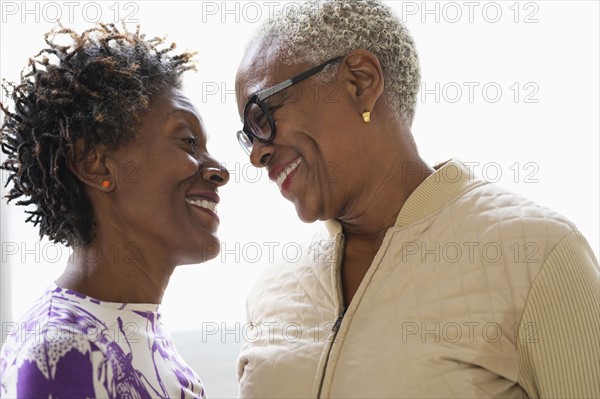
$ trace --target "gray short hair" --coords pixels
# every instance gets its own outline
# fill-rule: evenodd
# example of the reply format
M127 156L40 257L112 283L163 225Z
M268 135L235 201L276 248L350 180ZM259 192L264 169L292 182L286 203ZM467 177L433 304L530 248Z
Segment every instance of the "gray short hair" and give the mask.
M272 47L278 61L288 65L302 63L317 64L334 57L344 55L352 50L362 48L371 52L377 56L383 69L387 102L388 107L408 129L412 124L420 82L420 70L418 57L413 40L408 31L390 7L377 0L313 0L306 2L300 2L294 7L290 7L265 23L258 32L255 38ZM328 77L334 77L331 72Z

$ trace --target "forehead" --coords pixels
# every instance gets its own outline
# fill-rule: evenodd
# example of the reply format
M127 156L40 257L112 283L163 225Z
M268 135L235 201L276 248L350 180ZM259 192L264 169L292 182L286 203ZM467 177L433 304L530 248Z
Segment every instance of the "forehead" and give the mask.
M201 123L202 119L198 110L188 97L183 94L179 89L172 88L166 90L158 95L153 99L152 112L156 117L166 117L179 112L183 113L195 118Z
M302 71L302 67L297 65L287 65L283 63L278 59L275 46L266 44L259 41L253 41L246 50L238 69L236 77L236 92L238 96L244 102L251 96L257 92L270 87L292 77Z

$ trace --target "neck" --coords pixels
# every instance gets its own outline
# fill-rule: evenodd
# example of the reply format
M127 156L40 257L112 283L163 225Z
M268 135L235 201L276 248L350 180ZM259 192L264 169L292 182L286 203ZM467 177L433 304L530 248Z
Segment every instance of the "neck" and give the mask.
M405 149L396 153L388 149L382 153L392 153L396 155L384 160L375 167L377 171L373 171L372 176L382 176L378 179L371 179L365 186L363 191L348 208L349 212L338 219L342 226L345 236L353 241L360 241L373 244L373 246L378 247L388 229L394 225L401 209L410 195L433 171L419 156L415 149L409 150Z
M102 301L125 303L150 303L157 304L161 303L163 295L175 265L167 265L146 253L132 241L106 241L99 237L90 245L79 247L75 247L64 272L56 281L57 286L73 290Z

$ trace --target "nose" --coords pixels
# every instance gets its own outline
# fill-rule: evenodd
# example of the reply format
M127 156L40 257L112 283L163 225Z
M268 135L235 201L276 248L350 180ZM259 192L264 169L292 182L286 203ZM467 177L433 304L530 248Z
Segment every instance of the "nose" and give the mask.
M270 143L262 143L255 139L250 155L250 160L253 166L258 168L266 166L271 158L274 150L274 146Z
M228 170L219 164L214 163L205 165L202 169L202 173L203 179L213 184L218 187L225 185L229 180L230 176Z

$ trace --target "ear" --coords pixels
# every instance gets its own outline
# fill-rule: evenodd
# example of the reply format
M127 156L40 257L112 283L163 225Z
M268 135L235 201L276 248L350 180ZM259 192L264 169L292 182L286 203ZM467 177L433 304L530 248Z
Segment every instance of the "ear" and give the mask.
M358 116L367 111L373 111L375 104L383 93L384 83L383 71L378 58L372 53L363 49L357 49L347 54L342 61L341 75L347 79L350 94L354 97Z
M115 190L117 180L115 174L107 161L106 152L106 147L102 144L91 145L86 149L83 140L79 139L76 142L71 155L71 161L69 167L75 176L82 182L91 188L95 188L104 192L109 192Z

